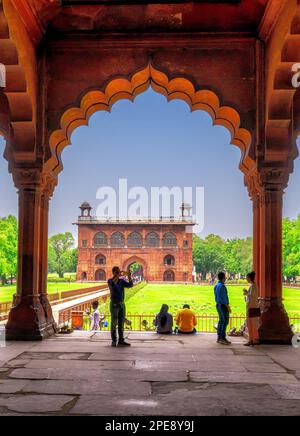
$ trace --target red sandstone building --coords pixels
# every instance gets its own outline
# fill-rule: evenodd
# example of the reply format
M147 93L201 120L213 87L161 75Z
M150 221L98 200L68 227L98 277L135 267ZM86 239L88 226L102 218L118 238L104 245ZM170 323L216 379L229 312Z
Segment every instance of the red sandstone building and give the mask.
M78 280L99 281L105 281L110 277L113 266L117 265L125 270L136 262L142 266L143 276L147 281L192 282L193 263L192 254L192 235L191 228L194 224L190 216L183 216L179 218L167 218L143 220L126 220L120 219L106 220L91 216L91 206L86 202L81 207L81 213L76 224L78 228L78 263L77 276Z

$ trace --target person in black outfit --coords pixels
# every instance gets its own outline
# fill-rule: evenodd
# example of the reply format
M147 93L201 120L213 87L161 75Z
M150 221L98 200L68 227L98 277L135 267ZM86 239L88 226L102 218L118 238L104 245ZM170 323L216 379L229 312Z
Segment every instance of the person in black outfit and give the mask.
M124 341L124 326L126 313L125 300L125 288L133 288L133 282L131 276L131 272L129 269L126 273L121 271L119 267L115 266L112 271L113 277L108 280L108 284L110 291L111 303L110 301L111 323L111 330L112 346L115 347L117 346L117 333L116 331L118 326L118 334L119 338L118 342L118 346L128 346L132 345ZM119 277L126 275L129 281Z

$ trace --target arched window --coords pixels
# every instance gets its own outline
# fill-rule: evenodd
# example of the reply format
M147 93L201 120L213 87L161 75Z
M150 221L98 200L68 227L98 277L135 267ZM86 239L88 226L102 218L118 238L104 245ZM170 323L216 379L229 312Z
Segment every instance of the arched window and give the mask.
M151 247L158 247L160 244L160 240L159 235L155 232L150 232L146 237L146 246Z
M98 255L97 255L95 259L95 263L101 265L105 265L106 263L106 257L104 255L100 254Z
M106 272L102 269L98 269L95 273L95 281L106 281Z
M108 242L107 243L107 238L106 234L102 232L98 232L94 237L94 239L93 243L94 247L96 247L107 246Z
M170 270L168 270L164 272L163 280L167 282L174 282L175 280L175 275L174 271Z
M87 279L87 272L82 272L81 275L81 279L82 281L86 281Z
M176 247L177 245L177 241L176 237L173 233L169 232L170 233L166 233L163 238L163 246L166 247Z
M175 260L174 256L170 255L166 255L168 256L165 256L164 260L164 264L168 266L174 266L175 264Z
M114 232L111 236L111 246L114 247L124 247L125 243L125 239L123 234L119 232Z
M140 233L136 232L132 232L128 237L128 247L141 247L142 245L142 237Z

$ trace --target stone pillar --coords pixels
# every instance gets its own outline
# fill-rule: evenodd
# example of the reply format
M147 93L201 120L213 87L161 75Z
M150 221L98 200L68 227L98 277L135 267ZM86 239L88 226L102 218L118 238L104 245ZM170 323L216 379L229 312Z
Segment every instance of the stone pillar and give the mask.
M7 340L40 340L54 331L53 328L49 328L50 311L47 318L44 308L41 303L41 264L46 260L41 245L41 241L45 236L45 229L44 224L40 218L45 215L42 204L42 177L40 169L14 169L13 172L15 183L18 188L19 202L19 219L18 266L17 293L14 298L13 309L12 307L6 327L6 332Z
M52 312L51 306L48 299L47 290L48 264L48 232L49 210L50 193L48 184L46 184L46 190L45 187L41 196L40 213L40 245L39 268L39 285L40 301L42 306L44 310L46 320L47 328L46 326L47 332L45 332L46 336L53 334L56 330L56 325L53 317Z
M262 312L261 321L261 325L259 329L260 343L290 344L292 336L289 319L282 302L282 218L283 194L284 184L282 180L285 173L277 170L269 170L262 175L259 195L260 199L259 226L260 263L259 274L259 281L260 299Z
M259 197L256 193L252 198L253 204L253 271L255 271L256 275L256 279L257 283L259 283L260 277L260 201Z
M256 280L259 284L260 268L260 201L258 179L258 175L256 171L253 171L245 177L245 183L248 188L249 195L252 201L253 219L253 269L256 273Z

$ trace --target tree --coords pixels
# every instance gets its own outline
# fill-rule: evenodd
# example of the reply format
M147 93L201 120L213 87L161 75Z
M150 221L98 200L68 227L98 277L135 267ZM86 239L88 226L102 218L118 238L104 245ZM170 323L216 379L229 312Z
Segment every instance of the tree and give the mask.
M73 272L68 269L74 267L74 261L76 258L76 254L72 255L74 243L74 238L71 232L67 232L65 233L61 233L54 236L49 239L49 262L48 267L50 272L56 272L60 278L63 278L65 272Z
M0 221L0 276L4 282L6 275L14 277L17 271L17 256L18 234L18 228L17 221L15 217L10 215L6 218L1 218Z
M225 269L229 274L234 275L239 274L241 271L241 260L239 255L240 241L239 239L231 239L226 241L224 249L225 257L224 263Z
M249 237L245 239L230 239L226 241L225 246L225 270L230 274L235 275L240 274L245 277L252 269L253 257L253 239Z
M62 256L62 261L64 265L64 268L65 272L76 272L78 259L78 249L73 249L66 251Z
M49 242L48 245L48 273L56 273L56 255L55 251L53 247Z
M214 275L219 271L224 269L224 247L225 241L220 237L216 235L210 234L204 240L197 236L194 236L193 245L193 259L196 270L197 273L201 273L204 280L209 272Z
M244 276L248 275L246 274L250 272L251 272L253 268L253 237L249 237L241 241L239 253L241 260L241 268L240 273Z
M294 279L300 275L300 216L299 214L296 220L291 220L288 218L283 219L283 274L285 278L289 280Z
M245 275L252 270L252 238L240 239L228 239L226 241L219 236L213 235L209 235L204 239L202 239L197 236L194 236L193 245L193 260L197 273L201 273L203 279L205 279L208 273L215 275L220 271L223 270L232 275L236 275L238 274Z

